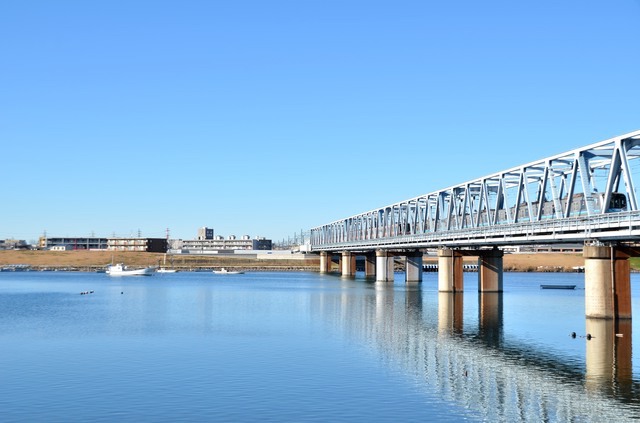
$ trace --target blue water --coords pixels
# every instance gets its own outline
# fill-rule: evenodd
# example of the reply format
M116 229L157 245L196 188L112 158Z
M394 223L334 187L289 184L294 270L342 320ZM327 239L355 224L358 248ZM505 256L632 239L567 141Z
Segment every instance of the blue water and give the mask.
M633 355L632 327L611 328L610 332L625 331L624 337L585 339L586 332L603 329L586 323L584 316L584 274L505 273L505 292L500 296L478 296L476 274L465 274L465 294L438 294L436 274L426 274L422 284L404 284L400 273L392 285L308 273L247 273L243 275L214 275L210 273L161 274L144 278L111 278L103 274L67 272L20 272L0 274L0 422L148 421L161 422L334 421L604 421L613 410L617 421L640 417L640 360ZM576 291L540 290L540 283L578 284ZM638 313L638 276L632 275L634 313Z

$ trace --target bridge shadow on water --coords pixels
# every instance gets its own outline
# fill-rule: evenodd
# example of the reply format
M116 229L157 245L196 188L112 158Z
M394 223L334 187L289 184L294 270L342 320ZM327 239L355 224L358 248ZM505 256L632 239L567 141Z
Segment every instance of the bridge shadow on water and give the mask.
M381 283L342 279L343 291L317 294L316 305L338 329L374 348L387 361L412 377L418 385L478 414L480 418L491 421L631 421L640 418L640 381L633 379L631 320L586 319L586 329L591 339L585 339L585 358L583 364L567 359L542 346L507 338L504 329L504 293L477 294L477 326L464 325L464 293L437 293L437 302L432 291L425 292L421 283ZM352 295L355 285L367 290L366 295Z

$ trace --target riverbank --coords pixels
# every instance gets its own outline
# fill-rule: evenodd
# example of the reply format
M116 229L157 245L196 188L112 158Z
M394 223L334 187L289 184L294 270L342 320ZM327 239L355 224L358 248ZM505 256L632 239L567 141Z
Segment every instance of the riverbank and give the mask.
M38 269L57 270L93 270L104 268L107 264L121 262L131 266L164 266L165 255L161 253L94 251L32 251L6 250L0 252L0 266L15 264L25 264ZM179 270L207 270L220 267L242 270L279 271L317 271L319 267L319 257L314 255L303 258L292 259L260 259L224 256L168 255L165 263ZM537 253L535 254L505 254L503 265L505 271L534 272L571 272L585 264L581 253ZM424 264L437 264L437 257L425 257ZM631 259L631 265L634 270L640 269L638 259ZM476 260L472 257L465 259L465 263L476 264ZM334 270L338 271L338 265L334 262Z
M517 272L575 272L577 268L583 268L584 264L584 259L581 253L516 253L514 254L505 254L503 260L503 269L508 272L512 271ZM464 260L464 264L477 264L477 259L473 257L469 257ZM425 263L433 264L437 264L437 257L432 259L425 260Z
M124 263L129 266L137 267L156 266L166 266L185 271L208 270L221 267L237 270L292 271L314 271L319 269L319 259L316 255L311 258L295 259L260 259L223 256L167 255L165 265L165 254L159 253L135 252L87 251L34 251L6 250L0 252L0 267L15 264L24 264L39 270L85 270L89 271L101 269L112 263Z

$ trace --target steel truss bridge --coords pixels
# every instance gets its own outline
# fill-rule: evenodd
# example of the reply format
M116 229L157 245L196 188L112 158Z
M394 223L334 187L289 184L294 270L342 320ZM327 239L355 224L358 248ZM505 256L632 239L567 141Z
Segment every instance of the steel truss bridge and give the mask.
M475 247L504 245L577 242L605 243L640 239L640 215L631 166L640 156L640 131L633 132L447 188L339 220L311 229L311 251L356 251L360 250L447 247Z

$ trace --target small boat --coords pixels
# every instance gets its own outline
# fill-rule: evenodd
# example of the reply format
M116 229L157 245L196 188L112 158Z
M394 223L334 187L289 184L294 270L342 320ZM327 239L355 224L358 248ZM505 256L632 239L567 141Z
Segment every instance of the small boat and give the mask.
M173 264L173 260L171 258L171 267L166 267L166 254L164 254L164 259L163 266L161 267L156 271L159 273L175 273L178 271L177 270L172 268Z
M566 289L571 290L575 289L576 285L548 285L542 284L540 285L541 289Z
M110 276L150 276L154 274L157 268L153 267L149 267L138 269L132 269L122 263L110 265L106 268L106 273Z
M30 271L32 270L30 265L24 264L11 264L1 268L0 271L5 272L14 271L12 272L25 271Z
M225 268L221 268L220 270L213 270L213 273L216 274L242 274L245 272L241 271L230 271Z

